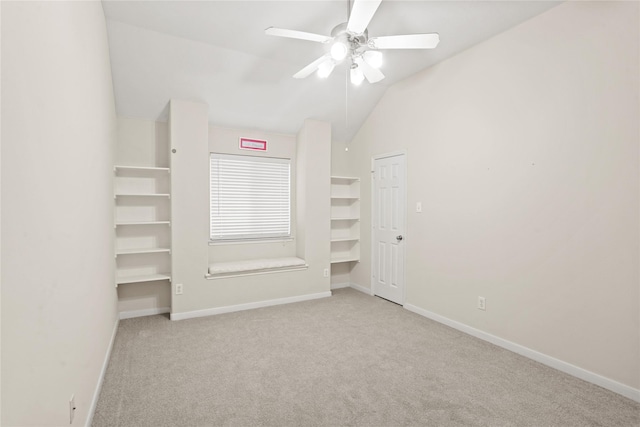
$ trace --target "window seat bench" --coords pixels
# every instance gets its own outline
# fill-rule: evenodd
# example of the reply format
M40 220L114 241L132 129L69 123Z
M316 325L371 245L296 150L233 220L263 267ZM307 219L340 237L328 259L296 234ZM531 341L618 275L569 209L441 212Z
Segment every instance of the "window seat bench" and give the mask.
M211 279L250 275L276 272L300 270L308 268L305 260L297 257L281 257L279 258L272 258L258 259L239 261L213 263L209 265L208 273L204 278Z

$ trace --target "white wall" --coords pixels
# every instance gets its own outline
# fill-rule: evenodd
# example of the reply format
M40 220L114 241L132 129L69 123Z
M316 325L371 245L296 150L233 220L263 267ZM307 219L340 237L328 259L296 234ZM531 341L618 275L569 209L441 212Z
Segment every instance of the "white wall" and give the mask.
M146 166L153 167L169 167L168 123L128 117L118 117L118 125L115 158L115 164L120 165Z
M332 141L331 148L331 176L347 176L351 171L349 164L349 153L344 149L348 146L344 142Z
M390 88L350 145L350 167L362 180L362 261L353 268L351 280L369 288L371 275L370 248L370 161L372 155L402 149L408 150L408 212L406 279L406 303L462 323L561 360L636 389L640 388L639 203L639 6L637 2L567 2ZM475 309L478 295L486 297L486 312ZM415 213L415 202L423 203L423 213Z
M104 16L100 2L2 2L2 215L2 426L69 425L69 397L75 394L77 408L74 426L86 423L116 321L116 293L113 283L113 230L112 165L115 136L115 112Z
M2 305L1 303L2 287L2 272L1 268L2 262L2 240L1 236L2 232L2 219L1 192L0 193L0 332L2 328L2 313L1 309ZM2 24L1 26L2 18L2 8L0 4L0 47L2 42ZM2 388L0 385L0 424L2 419L2 394L1 392ZM2 181L1 178L2 174L1 161L1 144L2 138L0 137L0 189ZM0 334L0 366L1 364L1 356L2 352L1 341L1 331ZM1 136L1 122L2 124L1 104L0 106L0 134ZM0 384L2 384L2 372L0 368ZM1 56L3 55L0 55L0 71L1 69L1 63L2 65ZM1 82L0 84L0 94L1 92ZM1 70L0 73L1 76Z
M209 181L208 123L208 106L201 103L177 100L171 100L169 108L169 142L171 151L176 150L170 156L171 178L171 232L172 248L171 261L172 291L176 284L183 284L184 295L172 295L171 313L185 311L204 302L201 294L208 263L209 195L208 197Z
M330 291L330 278L323 278L323 269L330 269L330 236L331 232L330 217L331 203L330 196L331 126L328 122L306 119L297 137L298 163L297 193L298 219L297 227L298 241L298 256L303 257L309 266L305 280L310 288L318 292Z

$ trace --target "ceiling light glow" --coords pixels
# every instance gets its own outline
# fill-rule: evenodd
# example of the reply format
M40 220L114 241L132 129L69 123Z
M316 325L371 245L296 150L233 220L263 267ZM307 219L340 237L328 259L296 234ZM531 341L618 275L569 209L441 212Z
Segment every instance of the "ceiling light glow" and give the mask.
M348 48L346 44L344 42L340 41L336 41L331 47L330 52L331 55L334 60L339 61L343 60L347 55L348 53Z
M357 67L355 67L350 69L350 79L352 84L356 85L360 85L364 79L364 75L362 71Z

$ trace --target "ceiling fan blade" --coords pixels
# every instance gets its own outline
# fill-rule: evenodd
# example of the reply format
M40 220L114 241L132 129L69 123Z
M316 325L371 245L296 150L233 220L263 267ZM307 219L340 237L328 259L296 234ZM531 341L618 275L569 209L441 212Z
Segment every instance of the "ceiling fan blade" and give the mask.
M361 34L365 31L368 25L379 6L382 0L355 0L351 12L347 26L347 30L352 33Z
M319 58L314 61L293 75L294 78L301 79L308 77L311 74L318 69L321 64L328 60L331 61L330 55L326 54Z
M362 57L359 57L354 60L358 66L362 71L366 79L371 83L375 83L380 81L385 78L384 74L380 70L373 67L366 62Z
M377 37L370 38L368 42L368 47L375 49L424 49L435 48L439 42L439 33L431 33L429 34L401 35Z
M272 27L270 27L265 30L265 34L268 35L283 37L298 39L324 43L331 41L332 39L331 37L317 34L299 31L293 30L283 29Z

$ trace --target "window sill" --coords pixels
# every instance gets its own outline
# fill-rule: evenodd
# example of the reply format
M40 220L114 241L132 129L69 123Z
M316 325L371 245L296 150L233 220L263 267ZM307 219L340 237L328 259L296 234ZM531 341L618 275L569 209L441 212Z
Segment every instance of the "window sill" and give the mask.
M204 275L207 280L213 279L244 276L302 270L309 268L304 259L293 257L286 257L284 258L279 258L251 260L236 262L215 263L210 265L208 274Z
M293 236L288 238L284 238L262 239L254 239L232 240L225 240L217 241L209 240L208 245L211 246L219 246L241 244L256 244L279 243L284 243L294 241Z

